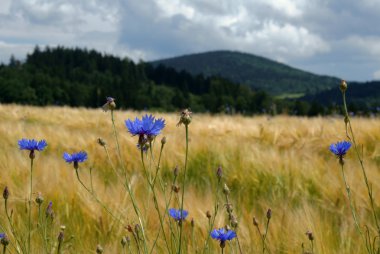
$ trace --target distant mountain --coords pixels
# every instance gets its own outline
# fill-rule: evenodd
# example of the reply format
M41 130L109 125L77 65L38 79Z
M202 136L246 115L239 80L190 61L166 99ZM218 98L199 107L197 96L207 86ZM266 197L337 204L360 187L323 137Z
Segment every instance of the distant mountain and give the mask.
M330 88L335 87L339 84L340 79L333 77L317 75L297 69L281 63L262 57L250 54L232 51L214 51L212 52L200 53L159 60L151 62L154 66L162 65L176 69L178 71L184 70L194 75L202 74L206 76L218 76L229 79L234 82L245 84L253 88L265 91L273 95L278 95L315 93Z

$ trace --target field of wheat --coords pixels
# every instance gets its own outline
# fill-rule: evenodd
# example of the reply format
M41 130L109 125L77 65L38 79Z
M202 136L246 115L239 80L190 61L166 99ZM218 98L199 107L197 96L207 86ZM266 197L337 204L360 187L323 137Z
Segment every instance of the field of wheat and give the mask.
M184 223L185 252L190 253L202 253L208 233L208 219L205 211L213 213L215 201L219 204L214 228L224 227L228 220L222 188L226 183L230 190L230 201L239 224L237 230L243 253L262 253L261 237L251 220L255 216L263 232L267 209L271 208L272 214L266 244L268 253L302 253L302 242L306 250L310 248L310 243L305 233L308 229L314 234L313 253L366 253L364 243L355 228L338 160L328 149L330 144L346 139L343 117L307 118L283 116L272 117L262 116L255 117L194 115L189 128L189 155L184 208L190 212ZM43 214L49 201L53 201L54 219L47 232L41 233L38 227L38 205L34 202L32 206L32 253L44 253L48 249L43 239L49 238L49 251L57 251L57 239L61 225L65 225L63 253L94 253L99 243L106 253L124 253L120 242L123 236L132 237L126 226L136 224L137 220L129 197L123 185L125 180L114 172L113 167L119 170L121 166L118 159L110 114L98 109L76 109L64 107L32 107L12 105L0 105L0 189L9 188L8 210L12 210L12 219L17 233L25 239L27 229L27 201L29 197L29 186L30 162L27 151L20 151L16 142L22 138L46 139L48 146L44 151L36 153L33 172L33 198L40 192L44 199L42 204ZM115 114L115 122L123 164L128 176L128 183L132 189L142 213L149 246L153 243L160 226L150 191L147 187L142 169L139 151L136 147L137 139L127 132L124 121L130 118L140 117L148 112L121 111L117 110ZM161 137L166 136L167 142L163 151L159 176L167 198L171 189L174 167L178 166L180 177L183 172L185 156L185 130L183 126L176 127L179 118L178 114L149 112L165 119L166 123L163 133L156 138L154 149L155 161L147 160L146 165L155 163L159 154ZM358 143L361 147L367 172L373 191L376 204L380 204L380 118L353 118L352 122ZM345 159L345 170L361 228L367 226L374 233L374 224L360 165L351 149ZM90 186L90 169L93 176L92 182L96 195L122 222L115 221L77 181L72 164L67 163L61 158L64 152L77 152L82 150L88 152L88 160L80 165L79 171L84 182ZM11 253L18 253L4 210L3 202L0 208L0 229L8 234L11 243L7 250ZM167 253L163 238L159 237L154 253ZM208 253L220 253L219 243L211 238ZM223 253L238 253L235 241L230 241ZM106 141L112 164L108 159L104 149L96 142L99 137ZM158 193L160 210L165 212L164 192ZM222 169L223 175L218 191L216 171L219 165ZM136 245L131 241L131 253L137 253ZM190 222L192 218L194 222L194 228Z

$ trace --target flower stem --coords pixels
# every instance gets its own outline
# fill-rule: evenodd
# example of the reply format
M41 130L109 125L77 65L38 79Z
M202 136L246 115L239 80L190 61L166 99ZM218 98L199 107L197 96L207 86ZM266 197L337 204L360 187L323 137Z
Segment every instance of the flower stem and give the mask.
M149 185L152 191L153 195L154 202L155 208L158 214L160 223L161 229L163 232L165 243L169 254L170 253L171 253L169 246L169 244L167 240L166 235L164 231L164 226L162 216L160 212L158 204L157 197L154 187L151 181L150 180L149 175L146 168L144 161L144 152L142 148L141 150L141 159L144 171ZM150 148L151 150L151 147Z
M33 158L31 158L30 169L30 190L29 201L28 218L28 253L32 253L30 252L31 248L31 207L32 197L32 193L33 187L32 189L33 169Z
M132 202L133 207L140 224L144 243L144 253L148 253L147 247L147 243L145 235L145 232L139 209L138 207L132 191L128 183L128 180L126 176L126 181L124 185L125 186L130 197ZM121 152L119 143L116 130L114 118L114 110L111 110L111 117L113 129L113 132L117 146L117 151L120 163L125 175L127 176L127 174L126 170L122 161ZM108 151L107 155L109 159Z
M347 194L349 201L352 214L356 227L361 236L363 236L362 232L359 225L359 222L356 215L355 209L353 205L351 195L350 188L347 183L346 177L344 171L344 167L342 163L341 165L341 169L344 182Z
M359 152L358 146L357 146L354 134L350 120L348 114L347 106L346 103L345 92L342 93L343 98L344 110L346 122L346 136L351 140L354 145L354 148L358 159L360 163L367 190L370 201L371 207L375 222L378 232L379 235L380 233L380 227L376 212L375 207L372 189L368 181L367 175L365 169L363 160ZM347 128L347 124L348 126L350 131L351 137L349 136Z
M112 218L119 222L122 225L125 223L119 218L114 215L107 206L100 201L96 196L82 181L79 176L79 174L78 169L75 169L77 178L80 183L85 189L96 201L96 202L104 208L108 214L110 214Z
M181 214L183 210L184 200L185 189L186 179L187 165L188 159L188 126L189 125L185 124L186 146L185 161L184 175L183 180L182 192L181 207ZM180 232L179 243L178 254L182 253L181 252L182 242L183 224L184 223L180 223Z

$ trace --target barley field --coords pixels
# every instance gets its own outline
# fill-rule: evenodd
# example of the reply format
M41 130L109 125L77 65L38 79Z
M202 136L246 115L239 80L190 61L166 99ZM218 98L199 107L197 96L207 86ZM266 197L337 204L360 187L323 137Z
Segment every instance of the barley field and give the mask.
M302 242L306 252L311 249L306 231L314 232L313 253L366 253L364 243L355 227L342 177L339 161L329 150L330 144L347 139L343 117L310 118L281 116L272 117L260 116L252 117L198 114L194 113L189 128L189 149L187 179L184 207L190 214L183 223L184 233L184 252L189 253L204 253L204 245L208 235L209 220L206 215L207 210L214 214L214 203L218 205L214 228L224 227L228 223L223 186L227 185L230 191L230 202L238 222L237 232L243 253L262 253L261 237L253 223L254 215L262 232L267 220L267 208L273 210L266 241L266 253L302 253ZM26 240L28 211L30 160L27 151L19 150L17 142L23 138L45 139L49 146L43 151L37 152L33 167L33 200L40 192L44 199L40 216L37 202L32 203L32 253L57 253L57 240L61 224L65 226L62 253L96 253L97 244L101 245L105 253L139 253L128 226L138 223L131 200L123 186L126 180L133 191L141 211L149 246L152 246L160 227L151 190L147 186L140 158L140 151L136 148L137 138L128 133L123 121L148 114L144 112L115 110L115 123L122 157L119 163L110 113L97 109L58 107L35 107L12 105L0 105L0 189L9 188L8 206L16 233ZM155 171L154 166L160 153L161 139L164 135L167 140L162 153L161 166L158 173L160 183L157 187L158 204L162 214L166 213L165 200L172 193L173 169L178 166L180 178L183 172L185 156L185 127L176 125L179 119L179 114L148 112L159 118L165 118L166 126L154 142L153 157L145 162L151 173ZM380 118L351 118L352 123L372 188L376 204L380 204ZM345 157L344 168L361 229L368 225L370 233L376 232L361 168L353 149ZM78 183L73 165L65 162L62 157L63 152L78 152L82 150L88 152L88 160L79 165L80 177L88 187L92 183L95 194L121 221L116 220ZM5 213L3 199L0 211L0 229L8 235L10 242L6 253L19 253ZM45 218L45 210L50 200L53 204L54 218L42 231L39 216ZM162 233L152 253L167 253ZM240 253L235 240L226 244L223 253ZM205 253L220 253L221 249L217 241L210 239L210 245ZM111 164L103 147L96 142L99 137L106 141ZM130 250L120 243L123 236L130 236ZM174 193L171 206L177 206L180 195ZM216 173L220 165L223 175L219 185ZM165 230L170 226L168 215L165 220ZM122 168L126 170L127 180L121 176ZM171 235L165 232L170 241ZM376 207L379 217L380 210Z

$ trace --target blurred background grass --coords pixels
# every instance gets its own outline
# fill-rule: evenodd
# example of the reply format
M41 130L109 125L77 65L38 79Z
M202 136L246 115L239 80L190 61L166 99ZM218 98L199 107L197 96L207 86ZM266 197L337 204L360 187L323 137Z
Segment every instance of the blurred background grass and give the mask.
M188 182L184 208L190 211L185 225L188 253L192 253L190 219L195 218L195 246L202 247L206 238L208 221L205 215L206 210L213 211L214 193L217 184L216 169L220 164L223 169L223 181L231 189L231 198L239 223L239 237L245 253L261 252L260 239L251 219L255 215L263 229L266 209L271 208L273 212L268 239L269 252L274 253L300 253L302 241L307 244L306 230L312 230L315 237L315 249L317 253L364 253L364 247L355 229L341 175L338 161L328 150L329 144L346 139L343 118L306 118L282 116L274 117L211 116L195 114L189 128L190 132ZM62 160L63 152L76 152L84 150L88 153L89 160L80 165L81 178L89 185L89 168L93 168L94 184L98 197L114 211L123 215L124 223L134 225L137 221L130 201L122 185L123 181L114 174L102 147L97 144L97 138L101 137L107 142L112 161L118 166L110 115L99 110L77 109L62 107L48 107L44 108L9 105L0 105L0 188L8 186L10 190L9 207L13 209L17 227L21 232L26 230L26 204L29 186L29 163L28 152L18 150L17 140L24 138L45 139L48 143L47 149L36 155L34 173L34 197L40 191L45 198L44 209L52 199L55 213L53 237L57 238L60 224L66 226L65 239L74 238L65 245L65 253L93 253L99 242L104 248L106 253L121 253L121 237L128 234L124 227L118 224L91 198L77 181L73 167ZM160 226L142 170L139 151L136 147L137 138L130 135L124 125L124 120L142 116L146 112L116 111L115 118L123 159L127 168L133 188L147 224L146 229L151 244ZM367 174L372 184L376 204L380 203L379 191L380 161L380 118L353 118L353 125L357 140L362 145ZM152 113L157 117L163 117L167 124L155 147L156 158L159 151L159 141L164 134L168 138L163 154L160 173L169 190L173 177L172 170L177 164L182 172L185 152L184 127L176 127L179 115L173 114ZM346 157L345 170L362 225L373 225L366 191L358 161L351 150ZM219 198L220 210L214 227L223 227L227 221L222 194ZM37 232L33 232L35 250L42 249ZM0 211L1 225L8 229L3 206ZM164 243L161 239L156 253L165 253ZM219 247L217 242L213 242L211 248L216 251ZM163 210L165 203L161 197L160 204Z

